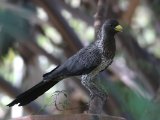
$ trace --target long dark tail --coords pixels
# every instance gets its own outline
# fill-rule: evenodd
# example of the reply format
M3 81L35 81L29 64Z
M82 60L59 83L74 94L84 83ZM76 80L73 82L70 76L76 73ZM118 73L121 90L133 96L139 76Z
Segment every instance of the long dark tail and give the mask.
M53 80L43 81L39 83L25 92L16 97L16 99L12 101L12 102L7 105L7 106L12 107L10 106L14 106L14 105L19 103L19 106L23 106L31 102L47 91L53 86L59 82L59 80L55 80L55 79Z

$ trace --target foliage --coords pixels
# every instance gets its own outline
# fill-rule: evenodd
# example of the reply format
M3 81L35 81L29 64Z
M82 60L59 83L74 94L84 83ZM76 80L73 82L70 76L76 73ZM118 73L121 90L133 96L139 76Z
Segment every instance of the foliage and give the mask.
M0 10L0 25L1 29L0 34L1 32L0 37L0 47L1 51L0 52L0 56L6 55L7 54L10 47L14 47L12 46L14 45L16 41L31 40L31 31L29 22L25 19L20 16L16 15L16 13L9 10Z
M138 0L133 1L129 0L107 0L110 2L105 6L109 5L108 14L112 13L107 18L115 16L119 19L121 23L124 23L124 32L118 36L117 43L117 53L115 59L117 59L119 63L116 63L108 69L106 78L103 80L101 88L106 91L113 100L112 103L115 108L107 108L107 112L114 113L111 115L131 116L132 120L158 120L160 116L159 113L160 108L159 103L154 101L154 98L148 99L141 96L136 90L132 88L132 85L139 85L135 87L144 87L150 96L156 95L156 91L159 87L159 70L160 62L159 58L160 54L159 49L160 42L159 41L160 26L159 17L160 9L159 5L160 1L156 0L151 1L147 0L142 1ZM51 0L35 2L27 0L14 0L12 5L35 12L37 9L41 9L49 17L48 21L43 20L36 25L32 25L32 19L27 19L27 14L23 12L19 14L9 9L0 9L0 60L2 60L0 68L0 75L9 80L14 80L13 69L13 61L20 52L24 53L30 61L26 65L26 69L30 72L26 72L21 81L24 83L28 79L32 78L39 80L39 76L31 73L34 72L30 68L37 65L37 69L42 69L43 73L47 67L41 62L46 62L49 67L52 62L55 65L53 58L58 58L59 63L64 62L67 57L73 54L72 48L73 46L69 43L75 43L74 38L68 42L62 37L69 33L63 30L62 29L63 21L57 21L61 23L60 28L57 24L56 17L62 15L64 20L71 26L84 45L87 45L94 40L94 29L89 20L95 18L89 16L94 16L93 13L95 13L97 9L97 1L87 0L70 0L71 1L65 0L59 5L60 1L56 1L52 2ZM32 43L27 50L24 46L21 51L15 47L22 45L19 43L35 40L35 47ZM57 15L53 15L52 6L53 3L57 5ZM67 107L68 101L62 100L64 103L60 104L60 110ZM48 99L44 102L38 102L43 105L53 100L50 96L44 97ZM87 92L82 92L83 100L86 101ZM75 84L72 86L80 86L78 82L76 82L75 78L70 78L74 80ZM28 85L33 86L34 82L30 81ZM131 3L138 2L138 5L133 4L129 7L128 7ZM121 67L121 69L116 71L116 67ZM131 15L131 21L124 19L126 17L128 20ZM40 13L35 13L36 18ZM20 76L23 71L18 71ZM126 71L123 75L121 70ZM58 109L57 103L53 102ZM35 54L31 58L31 53ZM124 34L124 38L120 36ZM38 55L42 55L41 59ZM70 85L66 84L66 88ZM61 86L57 88L65 88ZM0 101L1 98L2 94L0 94ZM6 3L12 4L7 1ZM132 6L135 10L131 9ZM15 67L18 68L19 64ZM58 51L64 51L62 52L56 52ZM24 88L25 84L22 88Z

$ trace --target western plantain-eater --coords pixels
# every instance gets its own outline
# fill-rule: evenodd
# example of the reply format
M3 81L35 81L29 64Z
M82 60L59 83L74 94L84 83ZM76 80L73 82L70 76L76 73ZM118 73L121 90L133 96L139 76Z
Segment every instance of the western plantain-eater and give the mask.
M99 36L95 42L88 46L83 48L64 62L64 63L56 67L56 68L49 72L43 75L43 80L39 83L31 88L25 92L16 97L17 98L7 105L7 106L11 107L12 106L19 103L19 106L23 106L29 103L37 98L43 94L52 87L57 84L60 80L73 76L77 76L81 75L82 77L82 84L89 90L91 95L97 95L100 93L96 93L94 89L96 89L94 83L93 85L93 80L96 75L100 72L106 69L112 62L115 55L116 46L115 45L115 39L114 37L117 32L121 32L122 28L119 24L117 20L113 19L108 19L110 20L105 21L101 28L99 34L98 32L98 36Z

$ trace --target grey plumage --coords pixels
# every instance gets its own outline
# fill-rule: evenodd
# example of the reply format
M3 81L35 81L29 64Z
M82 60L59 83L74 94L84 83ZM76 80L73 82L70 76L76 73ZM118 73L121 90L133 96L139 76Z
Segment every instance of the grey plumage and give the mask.
M94 78L99 72L104 70L106 68L112 63L114 55L115 55L115 42L114 35L118 32L122 30L121 26L119 24L116 20L108 20L103 24L99 33L99 39L87 47L83 48L74 55L68 59L61 65L57 66L55 69L50 72L43 75L43 81L33 87L20 95L16 97L16 99L9 104L8 105L8 106L12 106L18 103L21 103L18 105L22 106L25 105L29 103L41 95L61 80L68 77L82 75L82 84L93 94L94 89L97 89L94 84L90 84Z

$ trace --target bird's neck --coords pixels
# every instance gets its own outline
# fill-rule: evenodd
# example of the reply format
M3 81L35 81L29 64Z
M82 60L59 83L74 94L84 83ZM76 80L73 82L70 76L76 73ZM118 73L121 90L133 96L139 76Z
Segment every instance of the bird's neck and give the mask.
M107 57L114 57L116 48L115 43L114 33L113 35L110 33L102 30L100 33L99 39L96 41L96 43L99 49L100 48L102 50L103 54Z

